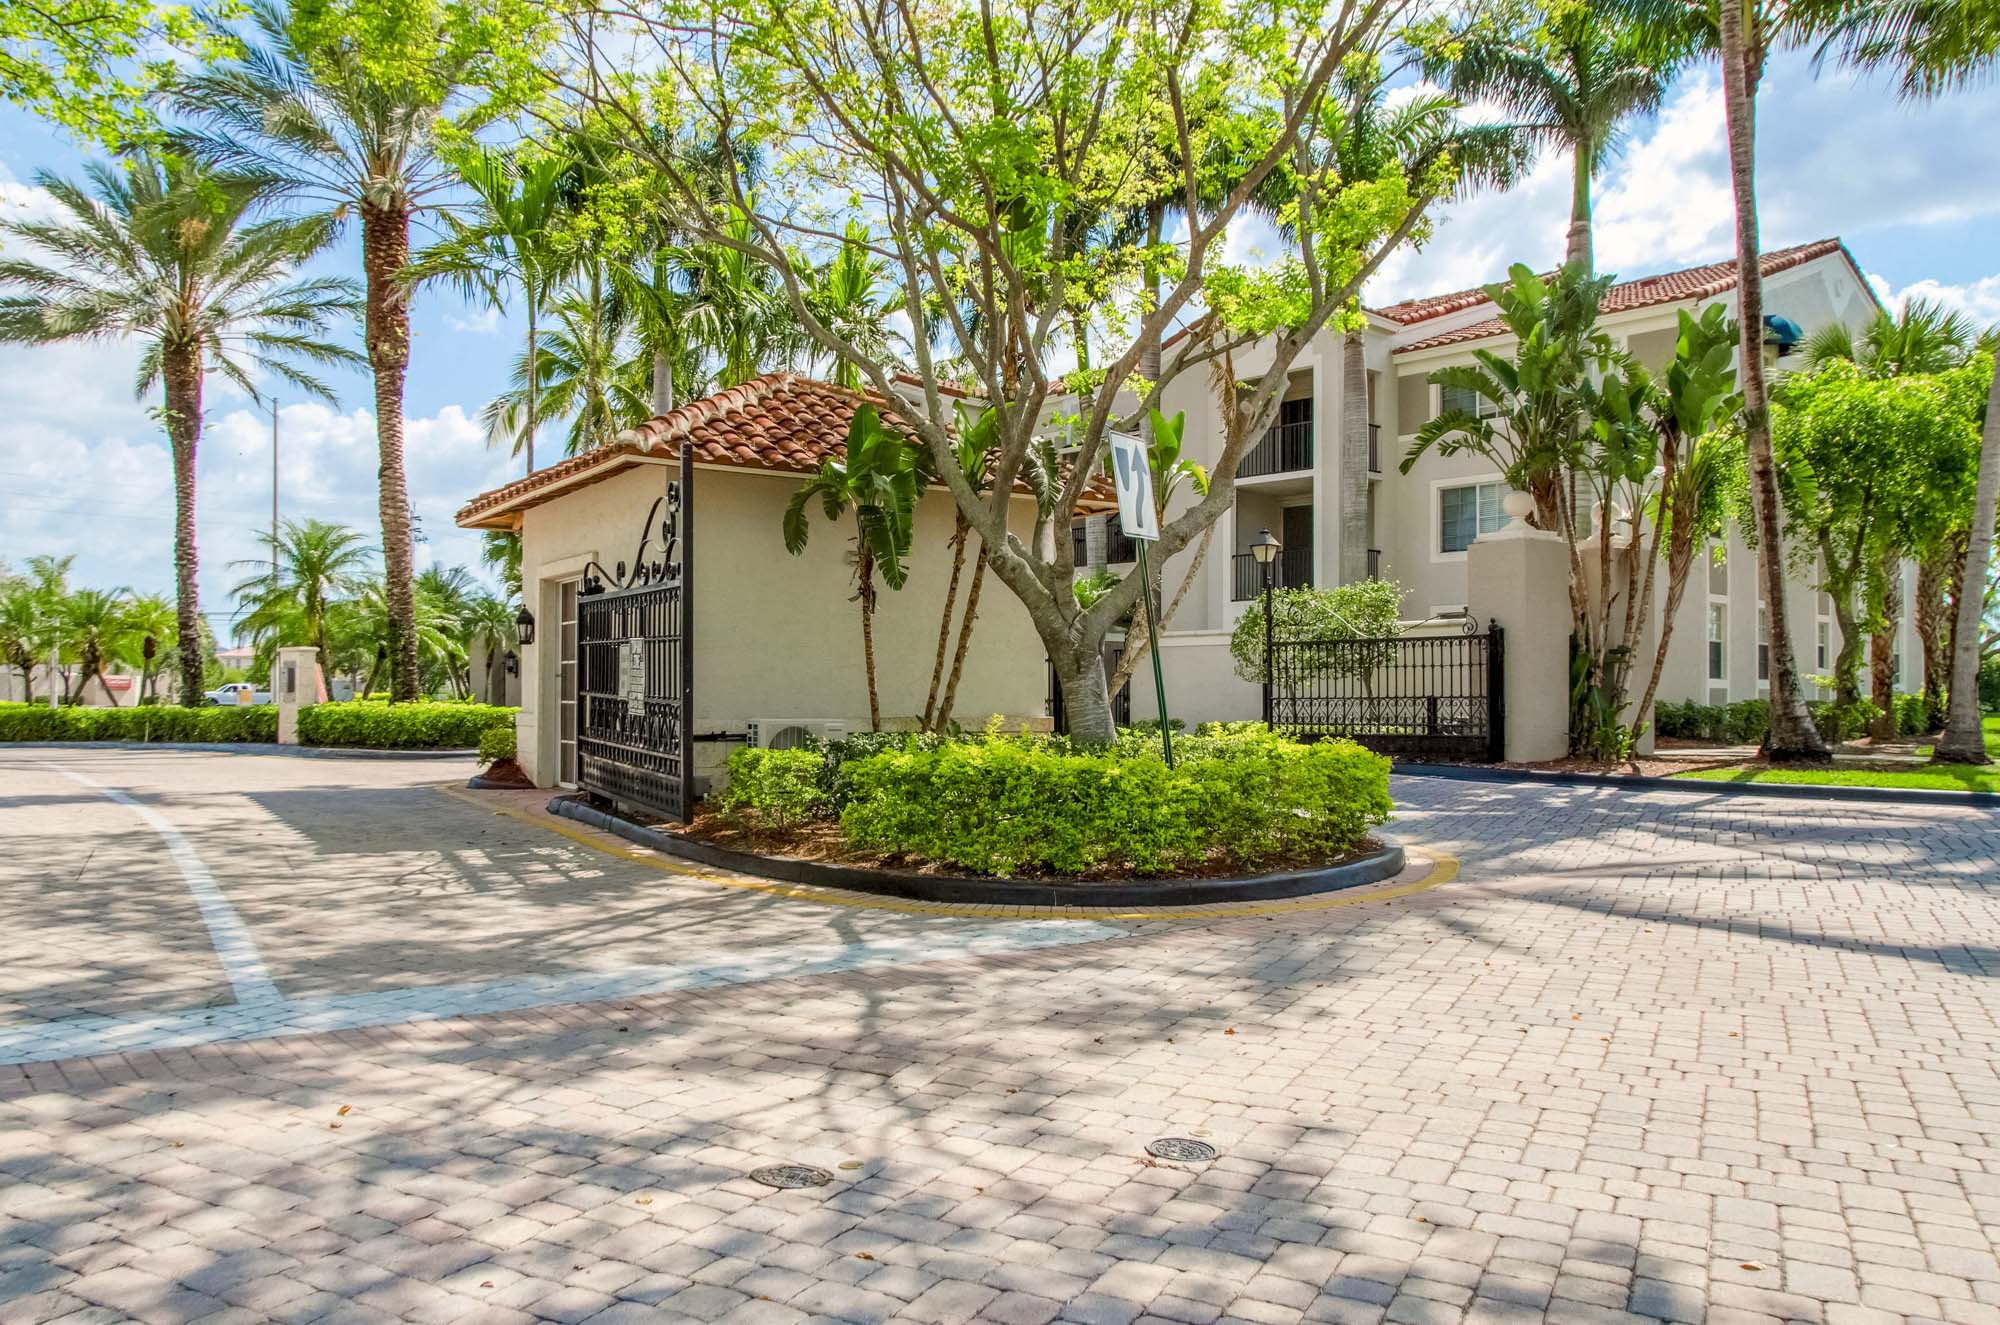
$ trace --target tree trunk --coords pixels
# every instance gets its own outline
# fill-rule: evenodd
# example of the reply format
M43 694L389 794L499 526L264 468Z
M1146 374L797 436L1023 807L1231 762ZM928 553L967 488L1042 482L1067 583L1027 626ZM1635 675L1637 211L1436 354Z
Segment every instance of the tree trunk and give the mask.
M527 475L535 472L535 443L538 424L539 390L538 355L537 300L531 290L525 298L528 334L527 377L525 401L525 427L524 446Z
M1364 349L1360 333L1350 332L1343 339L1341 442L1339 493L1339 583L1356 583L1366 578L1367 571L1370 407Z
M961 513L957 516L952 541L952 562L947 594L942 612L931 680L920 725L925 730L932 730L937 711L937 703L944 676L953 620L965 557L966 541L970 533L970 526Z
M1062 646L1050 648L1050 660L1057 674L1069 736L1074 743L1085 748L1103 748L1114 744L1117 736L1099 647L1083 647L1074 641L1066 641Z
M1871 698L1880 712L1872 721L1869 734L1873 742L1893 741L1897 733L1895 715L1895 661L1897 629L1902 608L1901 569L1898 557L1892 552L1885 552L1878 572L1882 579L1882 599L1880 615L1871 642Z
M1592 229L1592 168L1594 155L1588 143L1577 143L1574 152L1572 200L1572 211L1566 239L1565 267L1580 266L1587 273L1594 273L1594 259Z
M1957 607L1946 726L1933 752L1935 762L1982 764L1990 762L1984 743L1978 694L1984 593L1994 543L1996 506L2000 506L2000 373L1996 373L1989 392L1972 524Z
M873 622L876 600L873 576L873 557L857 538L857 579L860 599L866 683L868 696L871 731L880 731L881 724L876 672L873 631Z
M652 355L652 379L651 408L656 416L665 415L673 410L674 380L672 355L664 348L656 348Z
M956 694L965 663L974 626L976 622L986 566L983 556L975 561L972 580L968 590L965 612L961 620L953 660L936 718L937 727L941 729L949 725L955 706Z
M1107 683L1107 692L1114 696L1120 693L1135 675L1142 655L1150 643L1149 616L1136 610L1131 625L1128 629L1126 646L1117 665ZM1199 573L1211 545L1216 526L1212 524L1203 531L1186 572L1171 601L1166 602L1160 612L1160 629L1164 633Z
M201 706L203 670L197 576L196 505L196 462L202 411L202 346L199 341L170 343L162 347L162 379L166 405L166 422L172 455L176 503L174 540L179 650L180 704L189 707Z
M1941 722L1948 685L1949 661L1946 592L1951 579L1952 561L1958 557L1955 541L1948 540L1942 548L1934 550L1920 562L1916 589L1915 622L1922 649L1923 691L1926 731L1937 730Z
M418 690L419 665L414 613L412 520L404 459L403 390L409 358L409 324L407 290L401 276L409 258L408 213L405 208L362 205L366 299L365 338L374 381L380 463L378 501L381 524L392 702L415 700Z
M1771 444L1767 390L1764 378L1762 292L1755 182L1755 93L1762 69L1749 53L1743 7L1733 2L1719 5L1723 74L1736 220L1740 336L1738 365L1744 401L1742 414L1759 545L1759 566L1767 615L1770 661L1770 725L1763 754L1773 763L1825 761L1828 751L1808 713L1799 686L1786 609L1786 587L1777 484Z

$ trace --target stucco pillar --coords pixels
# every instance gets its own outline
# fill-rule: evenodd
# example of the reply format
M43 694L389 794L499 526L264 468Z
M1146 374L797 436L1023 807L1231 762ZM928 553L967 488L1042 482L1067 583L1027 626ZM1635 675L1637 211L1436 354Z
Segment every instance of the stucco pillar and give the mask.
M298 721L302 708L326 701L325 686L318 664L316 650L309 646L280 647L272 665L272 696L278 711L278 742L282 744L299 744Z
M1560 759L1568 752L1568 693L1570 616L1568 550L1561 535L1531 528L1514 507L1533 504L1522 494L1509 494L1507 502L1512 521L1501 529L1474 539L1467 554L1468 608L1476 620L1497 622L1504 630L1505 758L1512 763Z

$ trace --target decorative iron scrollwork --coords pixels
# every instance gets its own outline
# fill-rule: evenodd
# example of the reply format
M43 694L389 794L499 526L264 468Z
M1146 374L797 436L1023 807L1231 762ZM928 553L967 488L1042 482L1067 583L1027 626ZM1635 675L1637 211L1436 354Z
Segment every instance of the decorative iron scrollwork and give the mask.
M585 566L579 592L584 595L636 589L679 582L682 571L681 543L682 513L684 497L681 480L668 481L664 495L654 498L643 523L641 533L630 563L621 559L610 572L594 558ZM657 554L649 558L647 554L657 538Z

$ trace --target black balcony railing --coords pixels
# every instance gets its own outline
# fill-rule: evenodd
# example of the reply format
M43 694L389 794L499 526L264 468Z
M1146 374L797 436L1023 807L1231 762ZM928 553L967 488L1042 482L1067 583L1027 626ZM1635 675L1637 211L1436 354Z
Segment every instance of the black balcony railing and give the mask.
M1380 425L1371 423L1368 428L1367 469L1370 474L1378 474L1382 473L1380 459Z
M1372 548L1367 550L1366 557L1366 574L1369 579L1380 579L1382 550Z
M1283 548L1276 557L1274 588L1295 588L1308 587L1312 584L1310 547ZM1238 553L1231 557L1232 585L1232 601L1248 601L1261 594L1263 586L1262 570L1251 553Z
M1245 478L1312 469L1313 461L1312 420L1307 418L1273 425L1247 454L1238 469L1238 477Z

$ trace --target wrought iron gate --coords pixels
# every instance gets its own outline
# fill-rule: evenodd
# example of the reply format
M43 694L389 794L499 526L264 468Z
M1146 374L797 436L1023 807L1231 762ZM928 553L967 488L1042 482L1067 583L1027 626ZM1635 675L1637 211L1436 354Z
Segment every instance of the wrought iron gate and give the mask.
M1479 634L1476 622L1467 617L1465 633L1453 636L1411 636L1398 638L1279 641L1273 646L1267 676L1267 723L1307 737L1346 737L1383 754L1421 759L1499 761L1504 758L1504 633L1496 622Z
M689 450L683 446L678 476L651 505L630 565L620 560L609 573L596 561L585 568L578 603L578 782L581 787L622 807L687 822L694 797L693 692L692 465Z

